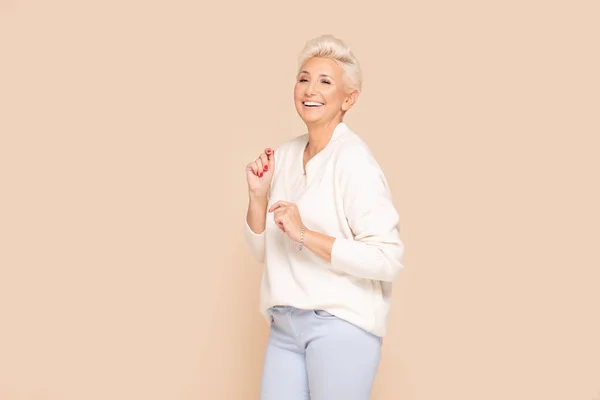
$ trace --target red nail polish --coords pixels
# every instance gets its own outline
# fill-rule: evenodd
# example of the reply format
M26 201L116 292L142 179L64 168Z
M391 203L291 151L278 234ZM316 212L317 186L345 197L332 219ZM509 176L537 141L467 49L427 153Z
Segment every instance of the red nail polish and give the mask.
M268 169L268 165L264 165L263 169L265 170L263 171L267 171Z
M273 152L272 151L271 149L267 149L266 152L267 155L269 155Z
M261 171L258 176L261 177L263 176L263 174Z

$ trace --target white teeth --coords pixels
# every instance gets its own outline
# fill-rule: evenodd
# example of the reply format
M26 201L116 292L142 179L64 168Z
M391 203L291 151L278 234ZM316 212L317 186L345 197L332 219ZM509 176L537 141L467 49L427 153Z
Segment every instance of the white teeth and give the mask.
M303 103L306 106L321 106L324 104L322 103L315 102L307 101Z

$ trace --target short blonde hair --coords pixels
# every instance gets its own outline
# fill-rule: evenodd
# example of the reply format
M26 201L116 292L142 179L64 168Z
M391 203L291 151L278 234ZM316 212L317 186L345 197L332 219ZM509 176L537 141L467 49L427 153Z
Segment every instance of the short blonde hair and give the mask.
M347 87L352 90L357 90L359 93L362 89L362 72L358 61L348 46L341 40L329 34L324 34L308 41L300 54L298 62L300 69L309 58L317 57L321 57L330 59L336 62L344 72Z

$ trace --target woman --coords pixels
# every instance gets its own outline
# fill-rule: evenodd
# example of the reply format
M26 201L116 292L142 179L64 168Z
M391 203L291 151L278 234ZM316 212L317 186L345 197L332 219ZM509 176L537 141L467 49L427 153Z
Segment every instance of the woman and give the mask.
M361 73L358 62L342 41L326 34L308 42L301 55L294 93L295 106L308 132L281 145L276 151L267 149L246 167L249 201L245 230L248 243L255 257L264 264L260 301L261 310L271 325L261 383L261 400L368 400L380 358L380 352L390 306L391 283L402 268L403 245L398 234L398 218L384 174L365 143L342 120L356 102L361 88Z

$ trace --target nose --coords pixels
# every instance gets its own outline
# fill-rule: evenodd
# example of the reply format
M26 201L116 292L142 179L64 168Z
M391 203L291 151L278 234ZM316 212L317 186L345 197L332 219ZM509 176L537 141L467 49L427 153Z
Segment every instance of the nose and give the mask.
M306 84L305 94L308 98L316 93L315 88L315 84L314 82L310 82L307 86Z

